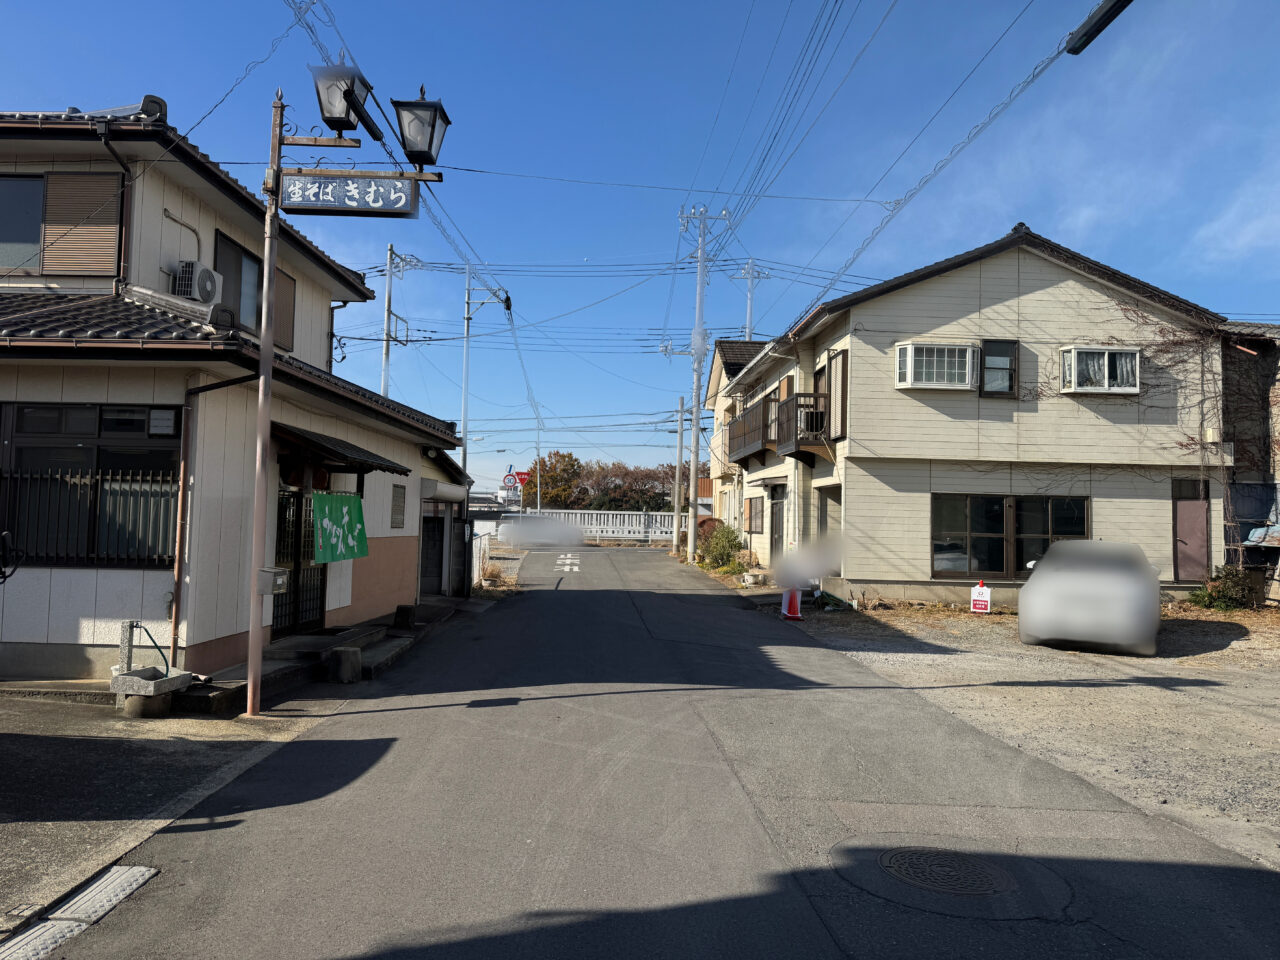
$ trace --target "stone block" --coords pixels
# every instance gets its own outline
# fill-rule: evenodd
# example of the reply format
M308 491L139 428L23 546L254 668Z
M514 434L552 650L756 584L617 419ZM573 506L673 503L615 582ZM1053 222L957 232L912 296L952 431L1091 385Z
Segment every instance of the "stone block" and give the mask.
M195 676L188 672L173 672L166 676L158 667L146 667L122 672L111 678L110 687L113 692L129 696L151 697L183 690L193 682Z
M416 619L416 607L412 604L403 604L396 607L393 623L394 629L412 629Z
M127 695L124 702L123 711L124 716L131 718L151 718L167 716L171 710L173 693L165 693L154 696Z
M362 653L361 648L354 646L336 646L329 651L329 682L344 683L351 683L358 682L362 677Z

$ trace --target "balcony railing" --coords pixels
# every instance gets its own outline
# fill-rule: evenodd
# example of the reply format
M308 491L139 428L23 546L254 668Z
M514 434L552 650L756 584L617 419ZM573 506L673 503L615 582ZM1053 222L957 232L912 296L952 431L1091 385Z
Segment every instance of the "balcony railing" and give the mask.
M738 417L728 423L728 459L736 463L763 451L777 443L778 414L778 400L764 399L752 404Z
M829 396L825 393L800 393L792 395L778 404L777 423L777 452L781 455L789 455L804 451L809 448L824 448L830 436L829 413Z

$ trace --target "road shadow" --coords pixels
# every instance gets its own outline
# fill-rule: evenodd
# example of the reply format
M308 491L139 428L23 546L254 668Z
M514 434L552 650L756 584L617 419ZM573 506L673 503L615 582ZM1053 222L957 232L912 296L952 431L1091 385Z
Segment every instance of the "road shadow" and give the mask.
M1202 620L1191 618L1171 618L1162 620L1155 657L1159 659L1193 657L1227 649L1236 642L1247 638L1251 632L1242 624L1229 621Z
M145 820L213 774L261 745L262 741L190 741L180 737L163 740L0 733L0 753L4 766L0 784L0 824ZM220 817L253 809L302 804L334 793L361 777L384 756L395 739L344 740L313 740L286 742L229 787L201 805L187 817ZM254 783L258 789L245 793L243 782Z
M1053 960L1092 957L1161 958L1280 957L1280 875L1244 865L1211 865L1097 857L1032 857L995 851L965 854L922 847L897 847L855 842L836 846L830 853L831 869L805 869L768 876L758 893L650 909L538 911L511 915L493 923L425 929L415 936L394 938L357 954L330 955L329 960L489 960L508 957L526 960L650 960L654 958L814 958L873 957L877 960L917 960L922 957Z

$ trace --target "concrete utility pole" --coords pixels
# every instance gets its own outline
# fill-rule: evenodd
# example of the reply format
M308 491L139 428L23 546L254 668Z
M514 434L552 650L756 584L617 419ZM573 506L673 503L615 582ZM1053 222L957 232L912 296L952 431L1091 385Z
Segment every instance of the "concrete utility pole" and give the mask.
M672 496L673 523L672 544L672 553L679 553L680 503L681 477L683 461L684 397L680 396L677 414L677 446L674 481Z
M470 336L472 307L471 300L472 283L471 264L468 259L465 270L464 325L461 414L461 436L462 440L461 461L462 474L467 475L469 438L468 431L469 371Z
M752 341L753 337L753 305L755 280L760 279L767 279L770 275L765 271L756 269L753 258L749 258L739 278L747 280L747 298L745 332L745 340Z
M267 199L264 222L263 279L259 342L259 386L257 411L254 498L250 569L251 597L246 666L247 690L246 714L253 716L259 714L262 658L266 628L263 623L264 598L274 595L269 573L266 569L266 532L268 513L268 479L270 463L270 417L273 361L274 357L274 313L273 308L278 230L284 105L281 90L277 89L272 108L270 163L264 187Z
M707 221L718 219L728 221L728 213L722 210L721 214L709 216L705 205L680 216L683 227L696 220L698 230L697 253L697 282L694 325L691 337L691 348L693 372L693 393L691 401L691 459L689 485L689 525L686 558L689 563L694 562L697 534L698 486L699 477L700 409L702 401L702 383L703 365L707 351L708 339L704 319L704 302L707 277L706 248Z
M389 396L389 372L392 316L391 302L392 298L392 274L394 253L392 244L388 243L387 251L384 312L384 329L381 376L381 394L384 398Z

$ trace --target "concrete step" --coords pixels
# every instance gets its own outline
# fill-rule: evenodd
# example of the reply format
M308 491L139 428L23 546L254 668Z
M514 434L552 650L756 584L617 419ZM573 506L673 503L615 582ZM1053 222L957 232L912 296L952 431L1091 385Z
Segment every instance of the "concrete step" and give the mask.
M101 679L84 679L80 680L12 680L0 682L0 696L16 698L34 698L57 699L71 702L101 704L115 704L115 695L110 689L109 680Z
M366 680L373 679L389 668L396 661L415 645L420 635L416 634L387 637L362 649L362 678Z
M334 633L299 635L288 637L268 645L263 653L264 660L318 661L323 659L326 652L336 646L352 646L363 647L386 637L387 627L382 624L362 624Z

